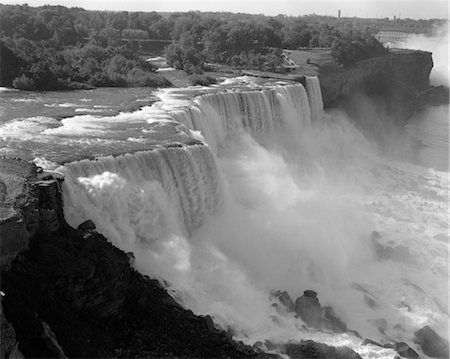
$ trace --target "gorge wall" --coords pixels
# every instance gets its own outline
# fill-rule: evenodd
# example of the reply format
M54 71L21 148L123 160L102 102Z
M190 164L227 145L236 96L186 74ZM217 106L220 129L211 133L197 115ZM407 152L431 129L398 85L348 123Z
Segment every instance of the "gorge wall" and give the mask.
M332 107L338 105L340 101L359 92L370 95L383 96L402 96L409 97L409 101L413 101L416 95L429 87L429 76L433 65L432 54L428 52L420 51L393 49L388 55L374 58L358 62L355 67L344 69L334 72L323 72L319 73L324 103L326 108Z

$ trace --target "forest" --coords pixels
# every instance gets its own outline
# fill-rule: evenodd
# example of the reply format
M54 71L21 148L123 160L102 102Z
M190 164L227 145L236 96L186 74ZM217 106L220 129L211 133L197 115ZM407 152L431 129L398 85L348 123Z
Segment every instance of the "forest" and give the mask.
M112 86L169 86L170 82L155 71L156 67L145 60L145 55L161 55L154 52L164 50L169 64L190 74L200 74L209 69L212 64L224 64L235 68L277 71L282 61L281 49L296 49L308 47L320 47L331 48L334 58L344 66L352 66L358 61L370 57L383 55L388 51L372 36L385 26L394 26L410 32L430 34L436 24L443 20L377 19L341 18L313 15L293 17L282 15L275 16L223 13L202 13L198 12L176 13L88 11L81 8L70 8L59 6L30 7L26 5L0 5L0 85L25 90L57 90Z

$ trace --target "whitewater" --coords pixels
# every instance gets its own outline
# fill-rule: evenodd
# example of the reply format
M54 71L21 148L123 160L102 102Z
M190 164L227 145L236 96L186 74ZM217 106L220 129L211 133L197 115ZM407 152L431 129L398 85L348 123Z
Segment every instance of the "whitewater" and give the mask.
M126 154L69 162L57 169L66 176L63 186L65 216L69 224L76 226L88 219L93 220L98 230L119 248L134 254L136 267L140 272L160 279L177 300L196 314L210 314L217 326L230 332L234 338L251 345L259 341L281 343L311 339L334 345L347 345L366 358L395 358L395 351L370 345L360 346L362 339L350 333L339 334L306 328L301 319L286 311L271 293L275 290L286 290L294 300L308 289L315 290L322 305L330 305L349 328L368 338L381 342L405 341L419 353L421 348L413 343L414 331L428 324L444 337L448 337L448 173L379 155L376 144L364 136L343 112L324 112L318 78L309 76L304 84L255 85L250 78L239 78L214 88L159 91L159 101L136 112L123 113L109 118L94 115L76 116L28 133L30 142L38 132L41 142L64 136L79 145L103 147L114 145ZM147 138L157 126L169 126L196 142L190 144L178 143L145 149ZM8 123L10 134L19 124Z

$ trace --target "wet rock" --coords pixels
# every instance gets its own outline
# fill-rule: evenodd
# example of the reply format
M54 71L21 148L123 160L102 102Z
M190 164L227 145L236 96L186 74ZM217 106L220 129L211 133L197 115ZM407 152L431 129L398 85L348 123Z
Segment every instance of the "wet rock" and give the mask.
M317 297L317 293L311 290L305 290L303 296L296 299L295 306L295 311L298 316L309 326L318 329L323 328L325 319L323 313L321 305Z
M275 291L271 293L272 296L278 299L281 304L285 307L288 312L294 312L295 310L295 305L293 301L289 295L287 291Z
M347 326L335 313L331 306L322 307L317 297L317 292L310 290L305 290L303 296L297 298L295 305L295 313L310 327L321 330L329 330L337 333L348 332Z
M406 358L419 358L419 357L418 353L414 350L407 344L403 342L399 342L394 344L394 348L401 357Z
M78 229L85 231L90 230L96 230L96 226L94 222L91 220L86 220L85 222L81 223L78 227Z
M295 343L285 345L284 351L290 358L295 359L309 359L313 358L318 359L361 359L360 355L355 352L351 349L347 347L335 347L327 345L322 343L318 343L311 340L303 341L299 344Z
M41 336L46 345L48 352L52 353L51 357L54 358L67 358L63 350L59 344L55 335L48 324L44 322L40 322L42 323L42 332Z
M324 325L327 329L332 330L332 331L337 333L342 332L347 332L348 330L347 326L335 313L331 306L326 306L324 307L323 308L323 312L325 320Z
M382 344L377 342L370 339L364 339L361 344L361 346L370 345L378 346L379 347L388 349L392 349L396 350L399 355L404 358L419 358L419 356L416 351L413 350L407 343L401 342L396 343L392 344L386 343L388 344Z
M414 341L421 346L423 352L427 355L434 358L449 358L449 344L447 340L443 338L432 329L428 326L424 326L424 327L414 333L415 337Z
M1 324L0 333L1 337L0 346L0 357L6 359L20 359L25 358L19 350L15 331L13 327L6 319L3 314L2 306L0 301L0 326Z
M18 253L22 252L28 248L30 235L26 228L26 223L21 213L15 213L14 215L0 222L0 235L1 241L0 252L1 256L0 261L2 270L8 270Z

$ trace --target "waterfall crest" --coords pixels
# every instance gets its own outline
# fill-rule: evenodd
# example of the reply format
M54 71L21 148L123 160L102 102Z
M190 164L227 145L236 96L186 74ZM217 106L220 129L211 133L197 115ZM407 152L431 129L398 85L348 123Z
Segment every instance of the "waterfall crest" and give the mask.
M263 137L281 129L295 132L300 131L302 127L310 125L311 121L310 103L319 106L315 100L308 99L308 95L302 84L278 86L271 88L248 91L234 91L204 94L197 97L193 102L192 106L187 107L184 111L179 111L171 115L175 120L182 123L192 130L200 131L209 145L215 150L222 145L228 137L238 130L244 130L255 136ZM312 84L318 84L317 78ZM311 96L316 96L316 93L311 92ZM316 117L320 110L316 109Z
M94 220L99 230L123 249L131 249L136 242L151 242L166 236L172 231L178 234L189 233L200 225L206 216L216 213L222 206L223 197L222 186L214 156L207 146L199 145L191 146L163 148L115 157L103 157L96 160L85 160L69 163L59 169L65 176L63 187L65 203L65 214L69 224L75 226L88 219Z
M310 77L306 76L306 88L308 95L310 105L311 109L311 117L313 121L322 118L324 113L323 105L323 101L321 91L319 79L316 77Z

